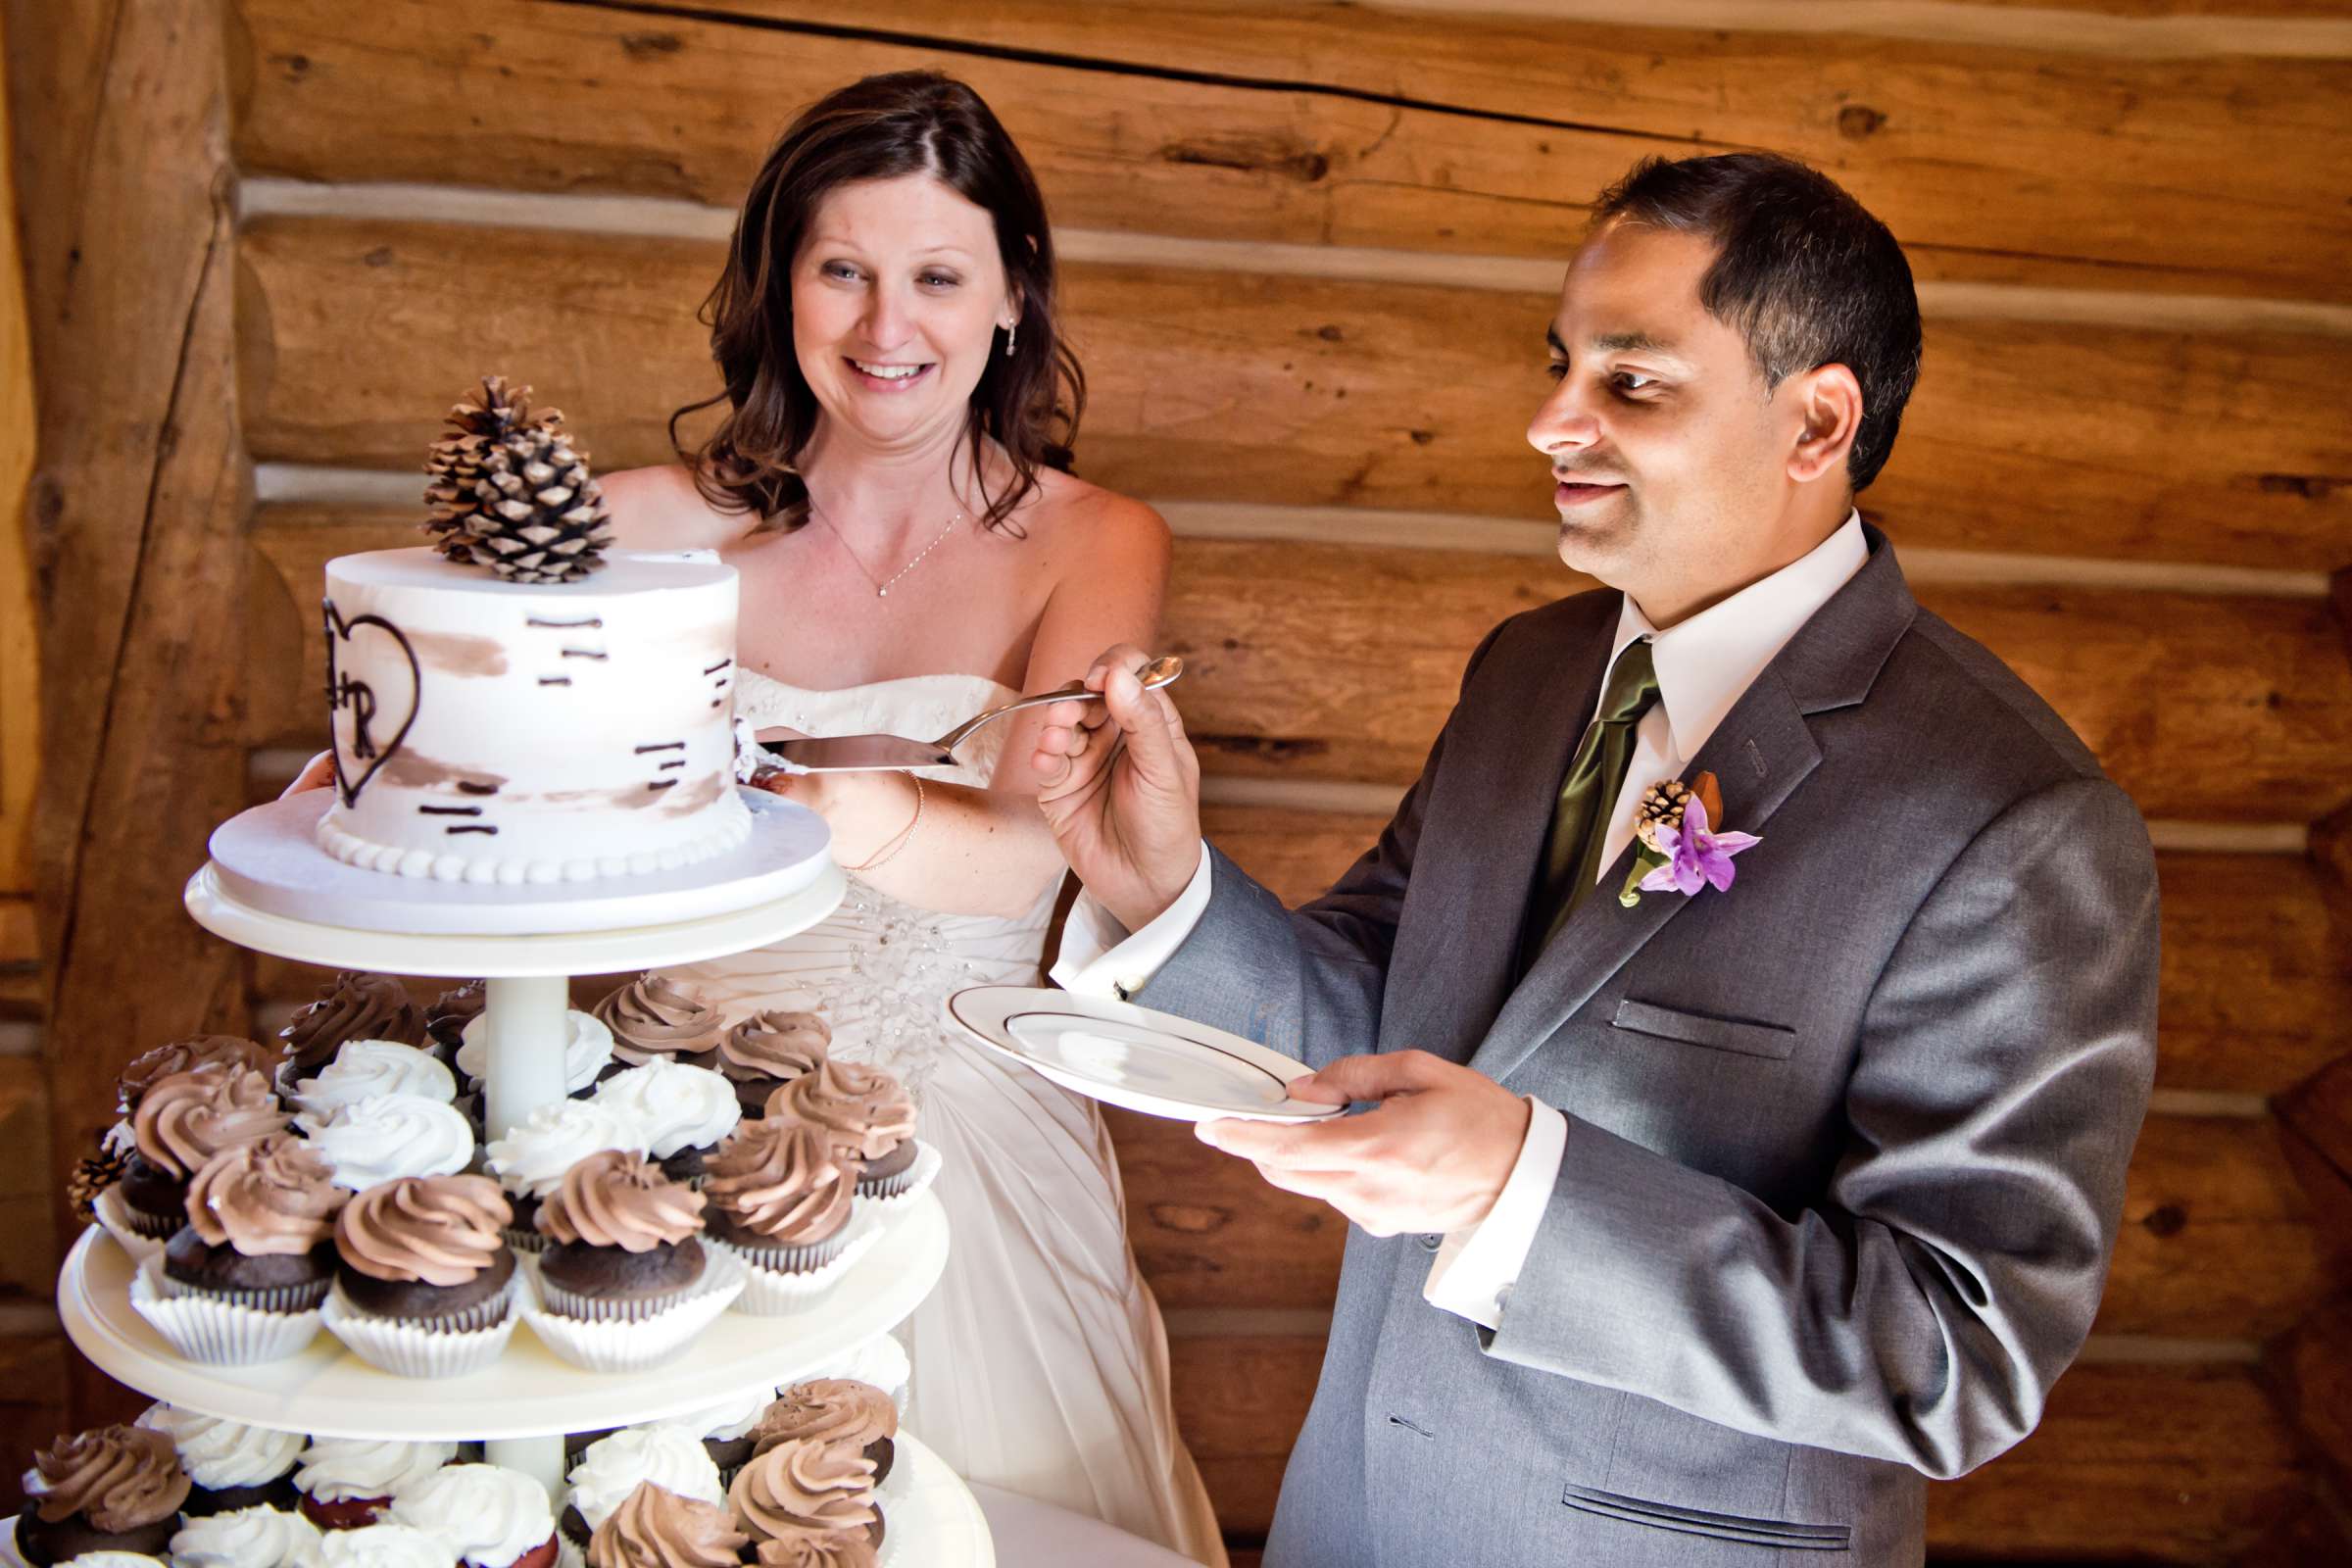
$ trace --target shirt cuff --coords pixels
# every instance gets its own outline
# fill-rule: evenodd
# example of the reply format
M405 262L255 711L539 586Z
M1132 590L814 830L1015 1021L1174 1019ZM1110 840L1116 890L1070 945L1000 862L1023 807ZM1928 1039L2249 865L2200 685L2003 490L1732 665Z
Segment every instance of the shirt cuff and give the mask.
M1491 1330L1498 1327L1503 1305L1535 1244L1559 1174L1568 1131L1565 1115L1530 1095L1531 1117L1522 1148L1501 1193L1483 1222L1446 1235L1424 1284L1423 1295L1428 1302Z
M1204 840L1197 868L1181 895L1158 916L1132 935L1089 893L1082 890L1066 918L1060 952L1049 977L1057 985L1074 994L1126 1001L1143 989L1187 939L1208 906L1211 890L1211 860Z

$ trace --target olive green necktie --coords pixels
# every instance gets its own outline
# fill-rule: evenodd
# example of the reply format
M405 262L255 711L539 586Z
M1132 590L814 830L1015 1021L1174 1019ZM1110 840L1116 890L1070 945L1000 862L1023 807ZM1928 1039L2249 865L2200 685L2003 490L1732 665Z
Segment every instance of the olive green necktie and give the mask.
M1588 728L1564 779L1546 842L1544 875L1526 930L1521 966L1523 973L1562 926L1580 900L1591 893L1601 868L1601 857L1613 807L1630 765L1638 724L1659 695L1650 643L1645 638L1628 645L1614 662L1597 714Z

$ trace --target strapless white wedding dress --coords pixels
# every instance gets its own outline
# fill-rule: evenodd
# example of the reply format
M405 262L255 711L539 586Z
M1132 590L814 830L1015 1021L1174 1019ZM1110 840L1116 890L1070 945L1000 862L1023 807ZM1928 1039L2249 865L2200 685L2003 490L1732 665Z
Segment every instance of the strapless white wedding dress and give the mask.
M1206 1493L1174 1425L1163 1326L1127 1247L1121 1187L1110 1142L1096 1106L949 1030L941 1006L949 993L977 984L1038 985L1054 890L1018 919L938 913L884 896L853 874L842 906L816 927L773 947L667 971L702 985L730 1022L758 1008L815 1008L831 1023L837 1055L883 1064L909 1085L919 1104L919 1134L945 1156L935 1191L953 1227L949 1260L939 1286L898 1333L912 1364L908 1426L964 1477L1091 1516L1211 1565L1226 1561ZM755 727L784 725L813 736L880 732L927 738L1017 693L982 676L934 674L829 691L792 687L746 668L736 685L736 711ZM965 766L929 770L925 777L973 786L988 782L1009 724L987 727L961 750Z

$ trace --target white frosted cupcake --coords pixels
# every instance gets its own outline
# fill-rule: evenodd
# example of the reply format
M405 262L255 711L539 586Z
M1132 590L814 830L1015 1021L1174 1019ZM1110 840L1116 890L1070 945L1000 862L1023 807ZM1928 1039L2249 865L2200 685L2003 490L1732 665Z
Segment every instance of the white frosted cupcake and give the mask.
M608 1070L617 1068L612 1032L593 1014L578 1010L565 1011L565 1094L575 1096L591 1089ZM456 1057L459 1070L466 1076L469 1089L478 1090L487 1075L488 1054L487 1014L477 1015L465 1025Z
M755 1428L780 1390L776 1385L754 1385L732 1399L659 1422L641 1423L639 1429L666 1426L698 1438L718 1472L722 1486L753 1452Z
M300 1513L267 1505L255 1505L189 1519L170 1541L172 1568L318 1568L321 1532Z
M345 1105L325 1118L303 1115L296 1119L315 1151L331 1166L335 1185L357 1193L400 1178L449 1175L465 1171L473 1160L475 1143L472 1128L463 1115L449 1104L418 1095L395 1094Z
M641 1483L648 1482L680 1496L723 1506L726 1496L720 1474L702 1443L683 1428L658 1423L622 1429L589 1446L567 1476L566 1507L562 1517L562 1530L576 1544L585 1547L591 1537Z
M514 1210L507 1240L518 1250L537 1252L544 1247L544 1236L533 1227L540 1201L560 1188L565 1171L582 1159L604 1151L617 1151L645 1158L649 1149L640 1129L612 1107L596 1101L564 1101L543 1106L485 1149L485 1164L509 1196Z
M395 1523L378 1523L351 1530L328 1533L321 1538L319 1560L322 1568L451 1568L454 1553L448 1544L433 1533Z
M307 1442L302 1434L252 1426L158 1402L137 1418L136 1425L169 1436L193 1486L181 1511L192 1520L214 1514L269 1508L292 1508L298 1499L292 1474Z
M743 1114L734 1086L719 1073L658 1055L640 1066L625 1068L598 1086L592 1102L613 1111L646 1141L646 1150L671 1179L700 1187L706 1156L736 1128Z
M391 1504L392 1521L432 1535L455 1555L461 1568L548 1568L557 1561L556 1526L546 1492L539 1483L518 1472L490 1464L458 1464L445 1467L407 1490Z
M427 1050L395 1042L368 1040L345 1043L333 1060L315 1076L298 1080L289 1099L303 1112L322 1122L347 1105L391 1095L416 1095L446 1104L455 1103L457 1083L449 1069Z
M412 1443L388 1440L314 1439L300 1454L294 1478L302 1514L326 1532L344 1532L374 1522L397 1494L450 1463L458 1453L455 1443Z

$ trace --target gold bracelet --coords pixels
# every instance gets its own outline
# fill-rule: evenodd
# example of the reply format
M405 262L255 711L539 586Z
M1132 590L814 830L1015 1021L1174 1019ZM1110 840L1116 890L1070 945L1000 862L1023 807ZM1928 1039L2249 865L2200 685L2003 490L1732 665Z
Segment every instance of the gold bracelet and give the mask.
M867 861L845 867L849 871L861 873L881 866L900 853L912 838L921 821L924 808L924 794L923 781L919 775L910 772L908 776L914 784L916 800L913 817L906 828L889 840Z

